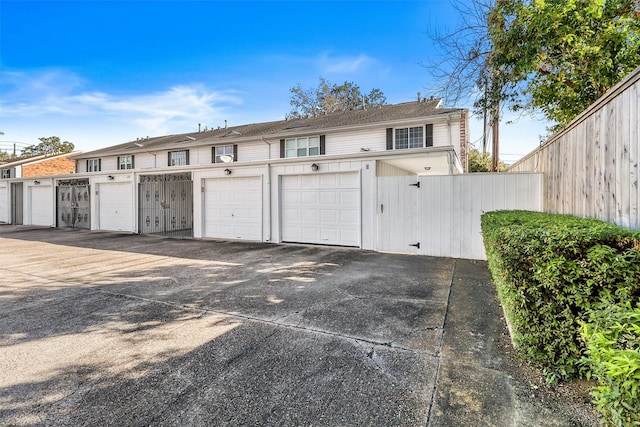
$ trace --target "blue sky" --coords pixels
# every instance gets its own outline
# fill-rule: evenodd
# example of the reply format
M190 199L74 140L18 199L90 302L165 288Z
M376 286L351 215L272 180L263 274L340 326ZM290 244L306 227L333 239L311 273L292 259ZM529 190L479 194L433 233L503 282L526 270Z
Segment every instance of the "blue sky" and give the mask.
M23 1L1 0L0 5L0 132L0 150L12 150L14 141L18 148L39 142L38 137L55 136L74 143L77 150L88 151L142 137L195 131L201 126L235 125L282 119L289 110L290 88L300 84L305 88L316 87L320 75L333 83L356 82L365 93L374 88L382 89L390 104L414 100L420 90L423 96L431 96L433 84L424 65L436 52L425 32L429 29L455 26L456 15L446 0L401 1L163 1ZM501 154L508 162L536 148L546 123L522 117L518 123L501 129ZM481 123L472 120L472 141L481 137Z

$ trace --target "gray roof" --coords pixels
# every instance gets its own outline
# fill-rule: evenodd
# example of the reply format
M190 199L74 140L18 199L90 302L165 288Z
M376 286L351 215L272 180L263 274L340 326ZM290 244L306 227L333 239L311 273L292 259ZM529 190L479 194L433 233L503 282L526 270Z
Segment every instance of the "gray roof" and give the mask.
M0 163L0 167L4 169L6 168L10 168L28 164L38 162L44 160L49 160L67 156L74 157L81 154L81 152L75 152L73 153L45 154L42 154L25 158L21 158L17 160L14 160L3 163Z
M464 111L460 108L442 108L440 99L426 100L373 107L362 110L353 110L322 115L269 122L248 124L191 133L145 138L77 155L75 158L85 158L126 152L128 150L132 152L139 150L154 150L202 145L200 143L217 144L225 143L238 139L246 139L284 137L288 135L304 134L325 129L330 129L416 118L429 117Z

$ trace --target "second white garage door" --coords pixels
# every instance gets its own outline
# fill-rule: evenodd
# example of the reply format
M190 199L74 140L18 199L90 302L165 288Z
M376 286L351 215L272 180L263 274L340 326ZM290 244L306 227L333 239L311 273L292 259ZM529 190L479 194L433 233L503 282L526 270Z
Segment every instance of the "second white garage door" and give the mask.
M222 178L206 179L204 183L204 237L208 238L262 240L262 177L252 177Z
M337 173L282 176L281 183L281 238L283 242L292 242L352 246L360 247L360 182L359 173Z

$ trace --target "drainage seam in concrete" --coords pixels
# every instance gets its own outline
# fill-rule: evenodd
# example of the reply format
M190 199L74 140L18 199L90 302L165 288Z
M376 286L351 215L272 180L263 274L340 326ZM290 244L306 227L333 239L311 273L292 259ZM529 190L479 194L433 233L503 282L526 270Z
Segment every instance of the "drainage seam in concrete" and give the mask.
M441 361L441 353L444 340L444 334L449 312L449 307L451 293L451 289L453 285L455 269L457 264L457 260L454 260L451 270L450 281L448 288L448 292L446 300L447 308L444 319L441 338L435 355L436 363L436 372L429 404L429 409L425 426L429 427L431 425L434 407L434 403L436 398L437 388L440 379Z
M287 328L288 329L298 330L345 339L398 350L427 355L438 358L439 350L436 354L408 348L389 342L382 342L360 338L352 336L330 332L323 330L279 323L275 321L263 319L241 314L188 305L152 299L133 295L109 291L99 288L95 288L96 292L102 293L119 297L139 300L163 305L173 307L206 313L223 315L252 322ZM432 328L430 329L437 330L443 328Z

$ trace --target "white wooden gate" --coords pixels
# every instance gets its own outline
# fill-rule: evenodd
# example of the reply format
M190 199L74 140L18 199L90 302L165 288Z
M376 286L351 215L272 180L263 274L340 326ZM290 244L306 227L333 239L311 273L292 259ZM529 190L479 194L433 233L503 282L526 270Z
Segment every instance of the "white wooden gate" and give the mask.
M419 254L418 236L420 236L418 208L418 181L416 176L398 176L396 177L386 177L378 179L377 231L378 249L382 251Z
M403 177L378 177L377 250L391 252L411 253L423 255L473 259L486 259L480 227L480 217L483 212L510 209L542 211L542 173L488 173L441 176Z

